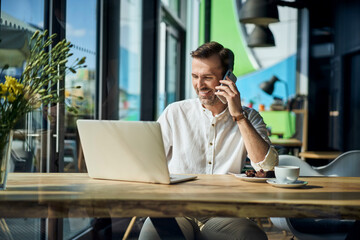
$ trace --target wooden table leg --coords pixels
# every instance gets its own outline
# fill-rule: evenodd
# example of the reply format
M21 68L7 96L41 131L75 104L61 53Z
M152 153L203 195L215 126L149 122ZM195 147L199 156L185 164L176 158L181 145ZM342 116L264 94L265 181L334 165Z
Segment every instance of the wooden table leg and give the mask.
M132 217L132 218L127 228L123 237L123 240L126 240L128 237L134 225L136 218L136 216Z

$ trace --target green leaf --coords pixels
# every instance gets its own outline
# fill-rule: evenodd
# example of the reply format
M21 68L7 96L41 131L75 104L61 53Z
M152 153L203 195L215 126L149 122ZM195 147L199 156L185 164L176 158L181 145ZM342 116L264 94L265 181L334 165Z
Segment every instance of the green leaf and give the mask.
M73 73L74 73L75 75L76 71L74 68L70 67L69 70Z
M36 38L39 34L40 31L39 30L35 31L35 32L32 36L30 40L32 40Z
M77 63L80 65L85 63L86 57L85 57L81 58L81 60Z

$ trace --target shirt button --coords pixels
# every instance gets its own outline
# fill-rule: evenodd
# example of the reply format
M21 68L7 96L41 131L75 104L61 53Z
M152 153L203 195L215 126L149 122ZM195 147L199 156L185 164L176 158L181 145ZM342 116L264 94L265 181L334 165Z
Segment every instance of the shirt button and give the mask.
M213 163L209 161L208 164L212 164Z
M210 145L212 145L214 144L210 142Z

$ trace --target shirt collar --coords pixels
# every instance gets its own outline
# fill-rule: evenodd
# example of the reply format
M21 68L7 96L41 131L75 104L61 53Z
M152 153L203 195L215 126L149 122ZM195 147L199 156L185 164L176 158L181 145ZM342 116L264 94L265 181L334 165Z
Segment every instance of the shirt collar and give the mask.
M197 98L197 101L201 112L210 119L216 118L218 120L223 120L221 119L227 120L229 118L230 114L227 106L221 113L220 113L214 116L213 116L212 112L204 107L203 106L199 98Z

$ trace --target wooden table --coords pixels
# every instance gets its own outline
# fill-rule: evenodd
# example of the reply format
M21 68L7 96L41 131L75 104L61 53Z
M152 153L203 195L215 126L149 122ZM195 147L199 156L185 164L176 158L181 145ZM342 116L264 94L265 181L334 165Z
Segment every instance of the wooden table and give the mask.
M283 147L289 149L289 150L293 155L298 156L301 148L302 146L302 141L299 140L295 138L289 138L287 139L279 138L277 139L271 139L271 142L273 146L278 147Z
M287 139L280 138L276 139L271 139L271 143L275 146L290 147L296 147L300 148L302 146L302 142L300 140L293 138Z
M182 216L215 216L238 217L308 217L360 219L360 178L324 177L300 178L309 182L305 188L295 189L276 188L266 183L259 183L245 182L231 175L199 175L198 180L172 185L167 185L101 180L90 179L87 174L57 173L44 174L38 173L9 173L7 191L0 191L0 217L51 218L80 217L120 217L143 216L163 217Z
M336 158L340 155L342 154L342 152L336 151L308 151L304 152L300 152L299 155L300 157L314 159L327 159L332 160Z

